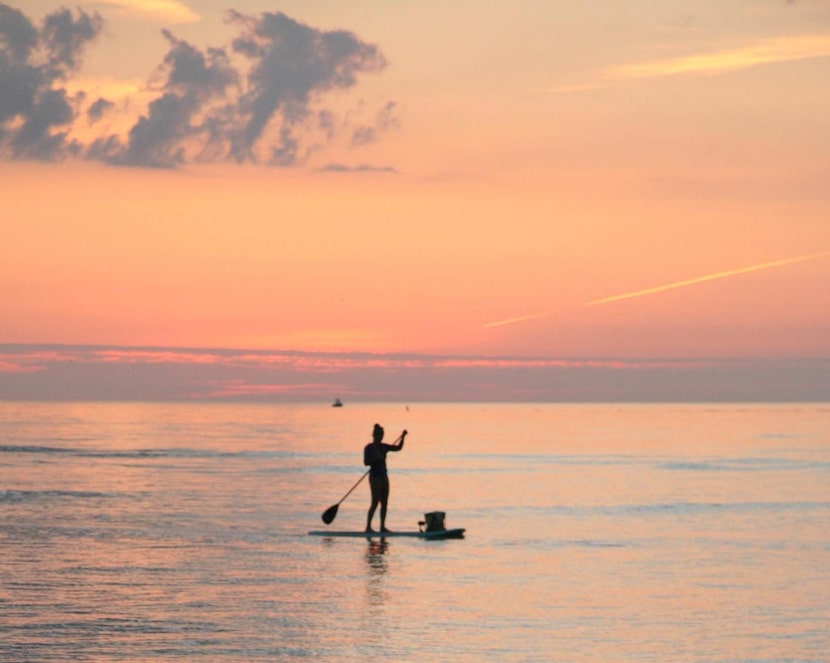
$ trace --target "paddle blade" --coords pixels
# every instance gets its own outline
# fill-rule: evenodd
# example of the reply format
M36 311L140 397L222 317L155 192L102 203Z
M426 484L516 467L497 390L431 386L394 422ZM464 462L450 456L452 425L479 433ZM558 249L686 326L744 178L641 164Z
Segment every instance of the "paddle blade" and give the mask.
M330 507L322 514L321 518L325 524L330 524L335 518L339 507L339 503Z

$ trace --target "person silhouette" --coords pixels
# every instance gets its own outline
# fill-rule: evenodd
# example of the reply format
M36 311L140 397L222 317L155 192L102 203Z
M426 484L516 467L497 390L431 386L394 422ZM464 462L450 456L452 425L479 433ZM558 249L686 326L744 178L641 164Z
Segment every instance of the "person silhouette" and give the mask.
M386 527L386 520L389 492L389 482L386 464L386 453L400 451L403 447L407 433L405 429L393 445L383 444L384 430L377 422L373 427L372 443L366 445L364 449L364 465L370 466L369 475L369 480L371 492L371 504L367 514L366 533L373 533L372 522L376 509L380 505L380 533L391 532Z

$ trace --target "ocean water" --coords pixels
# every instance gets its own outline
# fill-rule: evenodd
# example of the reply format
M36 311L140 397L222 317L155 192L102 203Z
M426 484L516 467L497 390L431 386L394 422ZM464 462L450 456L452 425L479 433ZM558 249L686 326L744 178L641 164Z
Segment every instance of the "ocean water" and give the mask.
M361 404L357 405L61 404L1 403L0 413L0 661L661 661L830 662L830 404L743 405ZM449 527L466 527L466 539L444 541L311 537L306 532L325 528L320 514L340 499L363 474L362 450L376 421L385 426L390 443L404 427L410 431L404 450L389 457L391 492L388 526L413 531L426 511L445 510ZM369 488L364 481L341 505L331 529L355 530L364 527Z

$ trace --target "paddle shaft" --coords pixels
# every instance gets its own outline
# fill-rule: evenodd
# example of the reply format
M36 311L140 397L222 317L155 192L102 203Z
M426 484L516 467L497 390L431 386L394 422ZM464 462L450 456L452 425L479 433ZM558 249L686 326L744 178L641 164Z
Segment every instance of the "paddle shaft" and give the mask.
M341 504L357 487L369 473L371 469L365 472L360 478L344 496L337 504Z

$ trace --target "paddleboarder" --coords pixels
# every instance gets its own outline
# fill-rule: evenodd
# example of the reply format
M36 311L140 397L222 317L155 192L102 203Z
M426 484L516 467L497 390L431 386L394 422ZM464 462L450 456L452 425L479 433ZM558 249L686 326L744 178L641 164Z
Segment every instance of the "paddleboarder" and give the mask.
M393 445L383 444L384 430L377 422L374 426L372 435L373 441L364 448L364 465L370 466L369 477L371 492L371 505L368 511L367 518L366 533L374 532L371 526L373 517L379 504L380 506L380 533L389 532L385 525L389 492L389 482L386 464L386 453L400 451L403 447L407 433L405 429Z

